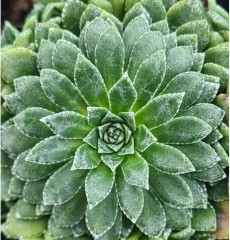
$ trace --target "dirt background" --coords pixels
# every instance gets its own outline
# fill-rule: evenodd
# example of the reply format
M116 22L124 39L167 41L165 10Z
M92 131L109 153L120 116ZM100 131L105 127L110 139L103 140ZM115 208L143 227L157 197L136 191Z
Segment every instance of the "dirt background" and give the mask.
M11 22L12 24L13 25L19 29L22 27L24 20L26 16L32 7L33 5L33 1L35 0L2 0L1 2L2 6L1 15L1 28L4 23L5 20L7 20ZM229 0L218 0L217 2L223 6L224 6L226 10L229 10ZM202 0L205 2L206 4L206 0Z

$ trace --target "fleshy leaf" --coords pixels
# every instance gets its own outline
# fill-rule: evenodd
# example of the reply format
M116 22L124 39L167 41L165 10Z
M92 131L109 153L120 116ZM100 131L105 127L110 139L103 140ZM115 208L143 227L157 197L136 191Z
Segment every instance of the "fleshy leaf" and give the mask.
M177 37L176 32L171 32L173 33L170 33L164 36L164 39L166 43L166 51L170 51L169 50L174 48L178 46L177 41Z
M121 119L119 116L118 116L109 111L108 111L104 118L102 119L101 124L109 123L113 122L116 123L114 122L119 123L123 123L122 117Z
M117 216L118 208L118 203L116 190L115 185L112 190L108 196L105 199L92 209L87 208L86 215L86 223L88 228L93 236L97 238L101 236L111 228L114 224Z
M98 132L98 128L94 128L94 129L90 131L88 135L83 139L83 141L90 145L92 147L96 149L98 148L98 139L99 135Z
M50 236L51 237L55 239L57 238L61 238L70 237L68 236L72 235L72 229L68 227L64 227L58 226L56 222L53 217L50 217L48 225L48 229Z
M104 118L108 112L109 111L105 108L99 107L87 107L88 117L88 121L89 125L96 127L100 125L101 125L101 123Z
M142 63L152 55L161 50L165 50L165 43L164 41L161 33L156 31L152 32L150 32L152 31L144 33L141 37L138 38L133 47L130 57L129 65L128 66L128 73L131 79L133 80L136 75L137 71Z
M100 166L95 169L90 171L90 172L87 176L85 184L86 195L87 197L89 208L90 209L94 208L96 206L106 198L110 193L112 189L114 184L115 176L111 169L106 166L103 162Z
M110 89L121 77L123 73L124 59L124 46L123 41L119 33L115 28L111 27L104 32L97 43L95 51L95 63L103 78L107 89Z
M67 202L60 205L54 206L53 211L53 216L56 223L60 226L66 227L67 226L71 226L80 222L84 215L86 210L87 204L87 200L85 195L84 188L81 188L74 197Z
M208 124L201 120L195 117L189 117L185 116L185 117L176 118L166 123L165 124L151 130L151 131L156 138L161 142L173 144L183 144L194 143L199 141L206 137L212 130L211 126L208 125ZM177 130L180 129L180 131Z
M121 78L120 80L116 82L110 90L109 92L109 96L111 105L111 108L112 112L117 113L117 114L121 112L129 112L135 102L137 97L137 93L127 73L125 73ZM119 98L119 103L118 101Z
M195 170L192 164L188 158L181 152L174 148L170 146L159 143L154 143L142 153L141 154L143 157L149 164L151 166L162 172L170 174L182 174L194 171Z
M130 184L136 186L141 187L147 189L149 189L149 168L147 163L144 158L143 158L136 152L135 154L131 155L127 155L121 165L125 180Z
M201 104L196 104L196 105L189 108L182 112L180 112L177 116L181 117L182 116L191 116L199 118L208 124L214 129L216 129L222 121L225 114L223 110L212 104L204 103L199 103Z
M53 135L51 130L40 121L41 118L50 115L54 113L50 111L42 108L38 108L34 107L32 108L28 108L13 118L15 125L20 132L27 136L37 138L44 138L49 137Z
M145 125L139 125L137 128L135 133L134 134L135 146L137 150L141 152L145 151L148 147L157 141L157 139L156 139Z
M144 204L142 212L136 223L137 227L143 232L147 235L150 236L154 237L159 236L162 232L166 224L165 212L160 202L155 195L155 194L149 191L143 190L144 196Z
M203 67L205 54L203 53L194 53L194 60L193 65L190 70L196 72L201 72L201 71Z
M51 42L44 39L42 39L38 54L38 59L39 67L42 69L51 69L53 68L52 63L52 57L53 51L55 47L55 44Z
M19 200L16 205L16 210L15 217L18 219L23 219L27 220L26 219L30 220L34 219L38 219L38 216L36 216L35 207L35 205L29 203L24 201L23 199L19 199Z
M170 31L169 28L167 20L164 19L164 20L159 21L155 23L151 24L150 29L152 31L159 31L163 34L161 35L165 35L169 34Z
M78 148L75 154L73 165L71 168L71 172L72 171L76 169L93 169L97 167L100 163L101 162L100 157L100 156L95 149L86 144L84 144Z
M220 159L212 147L205 143L200 141L200 142L195 143L186 145L173 145L174 148L176 148L185 154L191 162L195 168L197 172L203 171L215 165Z
M180 176L174 175L170 175L157 171L152 168L150 168L150 184L153 190L160 199L168 205L174 208L191 208L193 204L192 195L192 193L189 187L186 183Z
M4 106L5 105L10 111L11 112L15 115L19 114L21 112L26 109L26 107L22 102L17 93L18 92L14 92L8 95L4 96L3 97L3 93L2 92L2 96L5 101L2 106ZM3 118L2 121L4 120ZM3 110L2 111L3 113Z
M111 168L112 171L115 171L116 169L120 164L123 161L124 157L125 156L120 156L116 153L112 153L110 154L103 154L101 155L101 159L107 166Z
M96 107L104 107L108 109L109 105L108 95L105 84L97 68L87 59L82 55L80 54L79 53L75 67L75 82L81 94L88 105Z
M89 229L88 231L85 221L84 217L79 223L74 225L73 227L72 225L72 229L74 237L79 237L85 234L88 234L89 233ZM84 236L83 239L81 240L84 240Z
M13 176L11 172L11 169L7 167L8 168L4 167L5 168L1 167L1 201L8 201L12 200L12 197L9 192L9 188L10 186L11 180ZM13 198L15 198L14 196Z
M131 185L126 182L121 171L119 171L116 177L116 181L118 194L119 204L122 210L127 217L128 217L134 224L142 212L142 211L144 204L144 197L142 189L140 187L134 186Z
M22 197L22 194L25 183L25 181L23 181L18 178L15 177L15 176L11 178L9 189L7 187L8 191L12 197Z
M41 86L43 90L47 96L53 103L57 105L64 110L75 111L85 115L86 112L86 104L85 102L80 95L75 85L65 76L56 71L56 70L47 69L41 71Z
M82 51L73 44L64 40L58 40L58 41L55 48L53 52L53 58L52 56L53 62L53 66L55 70L69 78L73 83L74 80L74 73L75 63L77 59L79 53Z
M105 152L105 154L109 153L113 153L114 151L110 148L109 148L105 142L100 139L98 139L98 153L104 154Z
M62 112L45 117L44 117L40 120L47 125L54 133L62 138L69 139L82 139L89 133L92 128L88 125L87 118L75 112L69 111L64 111Z
M62 162L67 160L73 157L76 150L82 143L81 141L77 140L67 139L63 139L57 136L52 136L54 137L47 138L44 140L40 142L32 148L26 158L26 161L32 162L40 164L53 164Z
M129 236L133 229L134 225L123 213L122 218L122 228L120 237L123 238L127 238Z
M125 145L119 150L118 155L125 155L134 154L135 151L134 146L134 141L133 137L132 137L129 142Z
M133 19L127 26L124 31L123 38L123 39L125 46L125 66L127 66L129 61L130 56L133 46L138 38L144 34L144 33L149 31L149 24L147 19L144 14L141 14L141 15Z
M203 141L208 144L210 145L216 143L218 141L223 138L223 136L218 129L214 129Z
M119 115L129 128L132 132L136 131L136 126L135 117L133 112L121 112Z
M180 108L182 101L183 101L184 93L178 93L174 94L165 94L152 99L142 108L135 114L136 123L137 125L142 124L146 125L149 129L156 127L165 123L169 121L174 118L174 117L178 112Z
M43 201L45 205L59 205L68 201L77 194L77 193L83 184L84 184L85 178L87 174L87 170L79 170L71 171L72 161L70 161L62 167L52 175L46 183L44 188L43 195Z
M166 68L166 56L164 51L159 51L151 56L143 62L140 66L134 79L133 83L138 95L137 100L133 108L135 112L137 110L138 110L143 106L153 97L162 81L165 74Z
M220 181L213 186L207 186L208 196L208 197L211 201L220 202L225 201L229 199L229 191L228 184L228 180L227 178Z
M214 208L210 205L209 204L207 209L193 209L192 226L192 228L198 231L215 231L216 229L216 216Z

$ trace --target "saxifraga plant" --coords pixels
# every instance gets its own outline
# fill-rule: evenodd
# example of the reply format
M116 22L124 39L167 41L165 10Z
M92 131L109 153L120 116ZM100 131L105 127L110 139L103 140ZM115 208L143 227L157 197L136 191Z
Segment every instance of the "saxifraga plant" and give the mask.
M9 214L2 228L5 235L11 238L80 239L122 239L128 237L134 226L138 228L144 239L181 239L218 237L209 232L216 230L216 215L214 209L208 200L221 201L228 199L226 175L223 170L228 165L226 153L218 142L226 128L223 124L224 111L210 103L215 97L220 87L221 92L227 87L227 59L228 49L225 43L213 45L206 53L202 53L210 43L210 34L214 31L206 19L206 14L198 1L182 1L166 5L166 1L151 1L145 0L131 5L122 22L96 5L86 5L79 1L67 1L63 6L62 18L59 10L56 17L49 15L48 25L54 21L57 26L47 26L47 22L36 25L32 33L35 39L22 49L14 46L7 46L3 52L2 79L10 84L14 82L15 92L5 97L5 104L14 116L3 125L2 138L2 149L11 157L3 156L3 200L7 201L12 200ZM72 21L73 12L82 9L78 22ZM71 29L71 25L79 24L78 33ZM19 60L15 69L10 65L15 59ZM222 29L217 32L221 37L227 29ZM33 46L38 56L26 47ZM180 13L188 11L188 17ZM216 66L215 74L211 69ZM225 56L221 60L217 56Z

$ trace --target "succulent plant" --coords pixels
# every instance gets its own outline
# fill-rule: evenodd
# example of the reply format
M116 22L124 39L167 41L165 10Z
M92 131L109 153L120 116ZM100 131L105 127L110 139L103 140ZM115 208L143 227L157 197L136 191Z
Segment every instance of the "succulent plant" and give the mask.
M215 98L220 87L221 91L226 89L227 61L220 61L217 56L224 56L224 60L229 51L225 43L214 46L203 53L208 47L211 29L208 18L199 1L184 0L179 2L158 0L126 1L126 9L121 12L119 6L124 6L122 1L90 1L88 6L81 1L71 1L48 4L44 9L53 9L45 21L39 25L32 24L34 33L33 50L28 48L31 44L22 48L7 46L2 52L2 79L13 86L12 93L5 96L5 105L13 116L2 125L2 146L3 150L2 167L3 200L8 203L10 211L2 228L4 234L10 238L35 239L126 239L134 228L134 234L129 239L181 239L217 237L222 234L209 234L217 229L216 214L211 202L228 200L227 180L224 170L228 165L227 154L219 142L224 134L226 138L227 126L222 122L225 115L223 110L211 103ZM53 10L57 3L65 6L62 14ZM53 20L58 22L55 26L51 26ZM215 73L209 65L216 66ZM111 10L111 5L114 15L110 14ZM33 18L33 13L28 19Z

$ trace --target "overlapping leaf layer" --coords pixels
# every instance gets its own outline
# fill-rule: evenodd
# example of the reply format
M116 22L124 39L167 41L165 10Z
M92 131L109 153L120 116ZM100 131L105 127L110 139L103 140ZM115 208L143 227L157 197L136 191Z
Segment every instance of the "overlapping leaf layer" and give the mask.
M134 227L144 234L146 239L190 239L196 231L205 234L216 230L216 213L209 201L227 200L226 176L224 169L228 164L225 151L217 141L222 137L219 126L224 127L222 121L226 112L211 103L220 89L226 89L227 63L219 60L219 55L225 59L228 52L226 43L216 45L204 52L210 43L210 35L214 31L207 20L199 1L184 0L180 2L157 0L126 1L127 12L122 22L108 12L111 7L118 6L113 2L103 1L97 6L97 0L88 5L80 1L69 1L57 4L64 6L62 21L66 29L50 25L53 18L39 27L35 32L37 55L27 48L10 47L2 52L3 71L2 75L5 82L14 83L15 92L5 96L5 104L13 116L3 124L2 137L2 147L5 154L2 159L3 175L3 200L7 201L19 199L10 210L7 220L3 225L3 233L11 238L80 239L118 240L126 239ZM17 59L17 65L14 70L10 64Z

